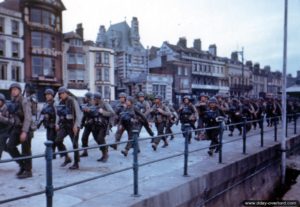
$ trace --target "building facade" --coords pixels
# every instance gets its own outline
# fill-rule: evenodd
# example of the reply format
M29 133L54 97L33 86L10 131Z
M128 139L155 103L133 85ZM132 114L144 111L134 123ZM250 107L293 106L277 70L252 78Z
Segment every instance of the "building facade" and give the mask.
M24 34L23 27L22 14L18 11L12 9L14 8L7 9L3 2L0 6L0 81L0 92L5 94L9 98L8 90L11 83L16 82L20 83L23 88L25 84L24 81L24 43L23 38Z
M99 32L97 36L96 45L102 48L109 48L115 50L115 65L116 89L116 93L122 92L126 92L130 95L134 95L137 91L134 89L140 89L145 88L145 79L148 72L147 68L148 58L147 51L140 42L139 27L138 19L136 17L132 17L131 26L130 28L126 21L119 23L111 25L107 31L103 25L100 26Z

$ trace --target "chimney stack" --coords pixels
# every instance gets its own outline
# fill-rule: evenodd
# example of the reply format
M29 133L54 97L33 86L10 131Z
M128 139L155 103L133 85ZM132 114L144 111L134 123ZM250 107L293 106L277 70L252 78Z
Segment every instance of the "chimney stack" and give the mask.
M195 39L193 45L194 49L195 49L199 51L201 51L202 47L201 49L201 39Z
M82 26L82 23L78 24L77 25L76 32L83 40L84 38L84 30Z
M209 45L209 53L215 56L217 56L217 48L215 44L211 44L213 45Z
M178 46L182 46L180 47L186 48L187 46L187 39L184 37L180 37L178 42L177 45Z

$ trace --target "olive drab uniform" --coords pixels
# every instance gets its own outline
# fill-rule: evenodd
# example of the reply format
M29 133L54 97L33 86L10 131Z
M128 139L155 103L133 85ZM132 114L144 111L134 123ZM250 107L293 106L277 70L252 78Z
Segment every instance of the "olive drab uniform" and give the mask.
M112 108L108 103L101 100L99 102L95 104L95 106L98 112L96 116L94 116L93 125L92 130L93 136L98 145L102 145L106 144L106 142L105 138L109 129L109 123L110 117L114 116L114 112ZM103 145L100 149L102 153L102 157L96 161L106 162L108 158L108 147ZM102 113L99 113L101 109Z
M115 134L115 142L120 142L122 136L125 130L123 126L120 122L120 114L125 110L126 104L124 103L119 102L116 107L115 113L117 117L116 116L117 130ZM117 148L117 144L113 144L109 146L116 150Z
M186 125L184 124L189 124L191 128L197 118L197 111L194 105L190 102L188 103L183 103L180 107L178 111L179 117L179 119L181 123L181 129L184 134L183 134L185 138L187 135L187 130L188 130ZM191 143L192 134L190 133L188 138L188 142Z
M168 119L167 122L166 129L165 133L166 131L166 134L172 134L171 136L171 140L175 139L174 138L173 131L172 132L172 127L174 124L175 123L178 121L178 117L179 118L177 113L173 106L169 103L167 104L166 104L169 109L171 113L171 114Z
M2 100L2 104L0 107L0 160L3 152L3 151L7 151L7 145L6 145L8 137L9 137L10 130L12 129L13 123L13 119L11 118L10 117L7 106L5 103L5 99ZM4 95L2 94L0 94L0 95Z
M205 112L207 109L207 105L206 101L200 101L195 105L198 115L198 119L197 128L198 130L203 128L204 126L204 120L203 122ZM204 135L204 131L198 131L197 134L196 140L203 140L205 136Z
M153 118L153 120L157 129L157 136L159 137L154 138L152 146L153 150L157 150L156 149L159 144L161 139L165 142L164 143L163 147L169 146L166 138L165 136L160 137L162 136L160 135L164 135L168 118L171 116L171 112L170 112L169 108L162 103L158 104L154 104L151 109L151 112L150 112ZM162 113L157 110L160 109L162 110Z
M56 119L56 111L54 103L54 100L50 100L52 101L48 101L44 104L39 117L37 126L38 128L42 125L44 126L46 130L46 134L47 140L51 141L53 142L52 147L53 152L55 152L56 146L55 142L57 134L55 127ZM55 159L55 156L52 157Z
M18 158L24 156L31 156L32 152L31 151L31 141L33 136L33 132L31 129L32 120L31 103L27 98L23 97L21 93L17 96L12 98L11 104L9 112L13 118L14 122L14 126L9 135L9 139L7 145L7 149L10 155L14 158ZM24 178L32 176L32 159L26 159L24 160L19 160L15 161L20 165L20 170L18 174L17 173L18 178ZM27 136L25 142L20 142L20 136L22 132L25 132ZM20 143L21 145L22 152L20 153L17 147Z
M143 114L143 117L147 118L145 119L140 116L137 117L139 121L139 128L138 130L140 134L142 127L144 127L150 136L154 136L154 134L149 125L148 121L147 120L148 115L149 117L150 111L150 106L148 102L144 100L145 101L137 101L135 105L136 109L142 114Z
M81 116L79 106L77 102L73 97L69 96L68 96L66 100L62 100L60 101L58 106L56 106L57 108L57 116L56 123L59 127L58 131L57 132L56 144L59 151L66 151L66 147L63 143L64 139L68 134L71 139L74 150L78 148L79 130L81 122ZM74 151L74 168L71 167L70 169L76 169L78 168L78 164L80 160L78 151ZM63 153L62 156L65 156L65 162L60 166L65 166L72 161L69 157L67 153ZM74 134L73 130L73 126L78 128L78 130L77 134Z
M147 121L146 117L140 112L140 109L133 105L132 106L128 106L121 112L120 117L120 123L126 131L128 135L128 140L132 140L133 139L133 135L132 131L134 130L138 130L142 127L142 123L148 122ZM125 156L127 156L128 151L133 147L133 143L131 142L127 142L127 143L124 150L122 150L122 154Z

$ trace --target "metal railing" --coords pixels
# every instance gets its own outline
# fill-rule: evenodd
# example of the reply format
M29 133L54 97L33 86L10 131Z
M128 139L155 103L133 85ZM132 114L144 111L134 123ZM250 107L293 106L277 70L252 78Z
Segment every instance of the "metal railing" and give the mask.
M218 163L223 163L223 145L238 141L242 139L243 145L243 154L246 154L247 150L247 125L256 122L260 127L260 146L264 148L264 133L269 132L274 130L274 141L277 142L278 121L282 119L279 115L278 117L264 118L249 121L245 118L243 118L242 122L224 125L226 124L220 121L219 126L203 128L194 130L188 130L189 133L201 132L205 130L211 130L215 129L219 130L219 144L209 146L191 150L189 148L188 136L185 136L185 143L183 152L160 158L155 160L139 163L138 156L139 152L138 143L147 140L153 139L159 137L166 137L172 135L177 135L186 133L187 132L182 132L160 135L161 136L138 138L139 131L133 129L133 139L131 140L105 144L90 147L86 147L53 153L52 144L53 144L50 140L45 142L46 149L44 154L40 154L36 155L4 160L0 160L0 164L2 163L13 162L18 160L35 159L45 157L46 163L46 173L45 190L43 190L16 197L0 200L0 204L6 203L39 195L44 194L46 195L46 201L47 207L53 207L53 200L54 192L60 190L77 185L112 175L118 173L130 170L133 170L133 196L139 196L139 187L138 183L139 177L139 168L151 164L184 155L183 176L188 176L188 158L189 154L214 147L218 147ZM72 152L95 149L99 149L99 147L107 147L113 144L122 144L132 142L133 144L133 160L132 167L127 167L108 173L92 177L68 184L56 187L53 186L53 180L52 167L53 155L63 154L65 153ZM238 126L242 126L242 137L223 142L223 131L230 126ZM300 114L287 115L293 119L294 134L297 134L297 119ZM264 130L264 121L273 121L274 129ZM248 137L255 136L258 134L248 135Z

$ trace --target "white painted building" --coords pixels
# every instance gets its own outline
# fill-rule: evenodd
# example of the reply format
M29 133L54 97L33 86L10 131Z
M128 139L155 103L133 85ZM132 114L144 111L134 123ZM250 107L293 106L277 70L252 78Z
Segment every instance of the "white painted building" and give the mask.
M114 59L114 52L112 49L104 48L93 46L85 45L84 48L86 59L86 75L87 79L88 87L91 92L96 92L96 91L101 93L104 100L115 100L115 86Z
M24 42L22 38L24 34L23 29L22 14L19 12L13 10L9 10L0 6L0 81L0 91L6 93L11 83L15 82L19 82L23 86L25 85L24 80L24 61L23 63L24 55Z
M162 96L164 100L168 100L168 101L172 102L172 87L173 79L172 75L163 74L165 75L159 74L153 74L149 73L147 77L146 85L146 89L145 90L146 94L160 95Z

